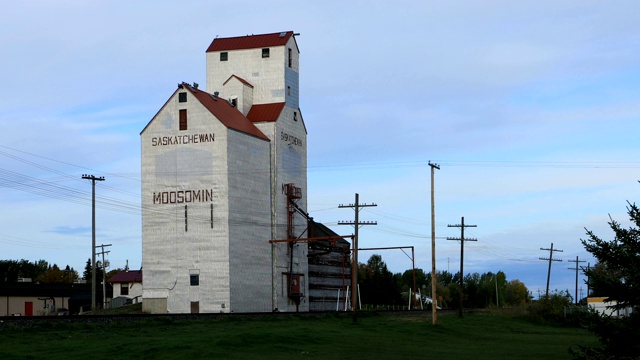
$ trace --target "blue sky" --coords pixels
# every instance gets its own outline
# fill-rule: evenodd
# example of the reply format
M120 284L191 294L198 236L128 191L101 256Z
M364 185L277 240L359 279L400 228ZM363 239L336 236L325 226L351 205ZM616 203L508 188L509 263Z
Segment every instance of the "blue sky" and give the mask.
M509 279L521 279L535 295L546 285L547 262L539 260L553 241L560 262L553 263L551 288L575 290L575 272L568 270L575 258L595 263L579 244L586 227L609 239L608 215L626 224L625 202L638 200L640 164L637 141L640 128L640 59L639 4L632 1L603 2L599 1L330 1L316 2L266 1L206 2L44 1L4 4L0 24L0 40L4 48L0 61L5 85L0 91L0 120L3 126L0 148L0 247L3 259L42 259L81 270L90 254L91 226L90 183L80 177L86 173L107 178L97 186L97 243L111 245L109 259L113 267L140 267L141 257L139 133L181 81L206 84L205 51L213 38L295 30L301 53L301 108L308 131L308 210L315 219L346 235L354 230L336 222L353 219L353 211L337 205L352 203L357 192L362 202L379 205L361 211L361 219L379 222L360 231L361 247L416 246L416 266L430 270L430 160L442 165L436 176L437 268L454 272L459 268L459 244L444 238L460 236L458 230L446 226L461 222L478 225L465 233L479 240L465 244L465 272L504 271ZM402 272L412 265L400 250L380 253L392 272ZM365 262L370 253L362 252L359 259Z

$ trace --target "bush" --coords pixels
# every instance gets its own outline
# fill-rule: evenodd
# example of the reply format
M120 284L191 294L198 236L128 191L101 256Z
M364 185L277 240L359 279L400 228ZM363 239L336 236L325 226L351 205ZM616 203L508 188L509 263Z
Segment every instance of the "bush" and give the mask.
M560 323L565 322L565 307L571 306L573 300L567 290L559 292L557 291L547 296L545 296L534 302L528 307L528 316L533 320L539 322L556 322Z

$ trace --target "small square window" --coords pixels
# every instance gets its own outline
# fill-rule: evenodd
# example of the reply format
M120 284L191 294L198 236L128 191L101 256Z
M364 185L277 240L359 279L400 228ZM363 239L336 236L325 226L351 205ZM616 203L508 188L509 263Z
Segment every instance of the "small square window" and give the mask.
M187 102L187 96L186 92L182 92L184 93L179 93L179 102L182 103Z
M268 48L263 48L262 51L262 58L269 58L270 56L270 49Z
M220 61L227 61L228 59L228 52L221 52L220 55Z
M187 130L187 111L186 109L183 109L179 110L179 130L184 131L182 130Z
M190 277L190 285L193 286L199 286L199 274L191 274Z
M129 295L129 289L128 284L124 283L121 284L120 295L124 296Z

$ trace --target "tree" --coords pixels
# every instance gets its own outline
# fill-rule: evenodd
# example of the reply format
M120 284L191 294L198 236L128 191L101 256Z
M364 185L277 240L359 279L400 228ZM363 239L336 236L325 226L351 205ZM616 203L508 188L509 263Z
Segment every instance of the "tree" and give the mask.
M91 259L88 259L83 273L83 278L87 283L91 283L92 281L92 268ZM100 284L102 283L103 275L102 268L96 264L96 284Z
M454 282L454 275L451 273L447 271L439 271L441 272L437 272L436 277L437 282L445 286L449 285L450 283Z
M616 301L615 309L622 309L640 305L640 278L638 274L640 270L640 209L634 204L628 203L627 211L632 224L637 226L626 229L622 227L620 223L612 219L608 223L614 233L614 240L604 240L595 235L592 231L587 230L588 239L581 241L586 250L596 258L598 263L594 268L585 270L590 282L590 287L596 292L604 295L610 300Z
M62 283L64 274L62 270L55 264L50 267L37 278L37 281L43 283Z
M505 288L503 301L506 305L515 306L522 305L526 304L529 300L529 292L525 284L518 280L514 279L506 283Z
M37 281L43 283L72 283L78 278L78 274L68 264L65 269L61 269L55 264L51 266L44 272L38 276Z
M624 229L621 224L611 218L608 223L614 234L613 240L604 240L597 236L590 230L586 229L588 238L581 241L586 250L594 256L599 263L593 268L584 270L595 293L607 296L607 301L615 301L612 309L623 309L629 307L635 309L630 316L619 319L600 315L591 311L587 316L585 322L586 327L599 337L600 346L589 348L580 346L578 350L571 350L576 359L635 359L640 358L640 343L636 340L640 339L640 278L638 274L640 270L640 209L634 204L628 202L627 210L632 226Z
M73 283L77 280L79 279L78 273L73 269L74 268L67 265L63 271L62 282L65 283Z
M409 269L402 273L401 278L402 291L406 291L409 289L413 289L413 269ZM420 290L423 286L426 287L428 283L427 276L423 270L424 269L416 268L415 270L416 288ZM430 280L430 274L429 277Z
M381 256L377 254L373 254L369 259L366 264L359 264L358 271L358 276L360 287L361 299L363 303L377 305L400 305L402 302L400 287L401 275L395 276L389 271Z
M573 304L573 299L568 290L558 291L557 289L543 296L531 306L527 309L531 318L537 321L546 322L563 322L565 319L564 310Z
M0 283L14 283L18 281L18 278L28 278L34 281L38 278L38 276L48 269L48 263L42 259L32 263L24 259L21 260L0 260Z
M87 282L91 282L92 278L92 266L91 259L89 258L86 263L82 279L86 281Z

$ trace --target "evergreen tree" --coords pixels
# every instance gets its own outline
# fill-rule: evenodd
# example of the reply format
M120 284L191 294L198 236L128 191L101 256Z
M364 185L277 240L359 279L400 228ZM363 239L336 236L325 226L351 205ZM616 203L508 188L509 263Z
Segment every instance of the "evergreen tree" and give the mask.
M402 278L400 274L395 275L390 272L380 255L374 254L370 258L366 264L359 264L358 275L362 303L377 305L399 305L403 304L400 288Z
M91 282L92 280L92 266L91 259L88 259L85 266L82 279L86 281L87 282Z
M627 229L612 218L608 223L614 234L614 238L610 240L604 240L595 235L592 231L587 230L588 239L581 241L586 250L596 258L599 263L594 268L586 269L585 272L595 293L605 295L608 301L616 301L611 307L615 309L634 308L630 316L622 318L614 318L594 313L587 315L586 327L600 338L600 347L594 348L579 347L579 351L572 351L576 359L635 359L640 358L640 305L640 242L640 210L636 205L628 202L627 210L632 226Z
M91 259L88 259L83 273L83 278L87 283L91 283L92 281L92 268ZM103 277L103 273L101 265L98 261L96 267L96 284L101 284L102 282Z

